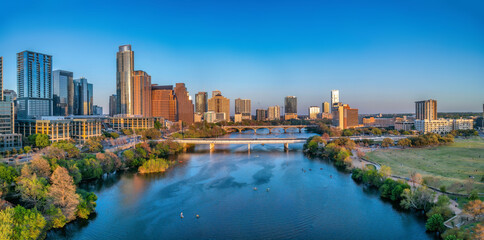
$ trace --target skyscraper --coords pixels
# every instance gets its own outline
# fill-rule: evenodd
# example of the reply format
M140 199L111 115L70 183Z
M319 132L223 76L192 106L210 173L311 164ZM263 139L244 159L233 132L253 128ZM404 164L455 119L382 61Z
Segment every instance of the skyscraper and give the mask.
M141 71L134 71L133 76L134 81L133 90L134 94L133 95L133 103L134 107L133 112L134 115L138 115L146 117L151 117L151 76L146 73L147 72Z
M119 47L116 58L117 62L116 81L117 108L117 114L133 115L133 95L134 91L133 86L134 56L134 52L131 49L131 45L123 45Z
M415 102L416 110L416 119L419 120L436 120L437 118L437 101L432 99L428 100L420 101Z
M288 96L286 97L285 98L285 120L296 119L297 119L297 98L294 96Z
M3 101L4 97L3 96L3 57L0 56L0 84L1 96L0 100Z
M207 105L208 96L207 92L198 92L195 97L195 108L196 108L195 112L199 114L202 114L208 111L208 103Z
M117 100L117 96L118 95L114 94L109 97L109 115L112 116L116 115L117 113L117 106L116 108ZM151 100L150 101L151 103Z
M322 105L322 113L330 113L330 106L329 102L323 102Z
M272 106L268 108L267 113L267 120L271 121L276 120L280 120L280 106Z
M169 85L170 86L160 86L153 84L151 88L152 90L151 96L152 98L152 117L162 117L167 120L173 122L177 121L177 103L173 89L173 86Z
M263 109L256 109L256 120L259 121L265 121L267 118L267 110Z
M331 90L331 107L332 109L335 105L336 104L340 102L339 97L339 90Z
M224 117L225 121L230 121L230 100L227 98L223 97L220 91L216 90L212 92L212 96L213 97L208 100L208 111L212 111L216 113L225 113Z
M235 114L249 113L250 115L251 111L251 100L249 99L243 99L237 98L239 99L235 99Z
M53 112L52 95L52 56L40 53L28 51L17 53L17 79L18 97L17 101L18 105L18 119L24 119L33 118L43 116L51 116Z
M74 98L74 93L73 74L72 72L61 70L53 71L53 116L65 116L73 114Z
M320 108L316 106L310 106L308 110L310 119L317 119L318 115L320 112Z
M358 109L352 109L349 105L340 103L335 105L332 112L333 116L333 125L341 129L344 129L358 127L359 123L358 120Z
M88 83L86 78L80 77L82 78L73 80L74 90L74 98L73 103L74 101L73 114L76 115L92 115L93 111L92 112L93 100L93 85L89 83Z
M184 83L176 83L175 89L174 90L177 103L177 116L178 120L184 122L188 124L192 124L194 121L194 106L191 98L190 97L186 87Z

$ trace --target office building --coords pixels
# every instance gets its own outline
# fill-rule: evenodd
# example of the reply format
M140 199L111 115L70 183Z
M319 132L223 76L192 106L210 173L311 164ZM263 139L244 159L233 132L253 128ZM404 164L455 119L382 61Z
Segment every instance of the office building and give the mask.
M177 104L176 103L177 109L177 120L186 123L190 125L194 122L194 106L191 98L184 83L176 83L174 91Z
M335 105L339 103L340 102L339 95L339 90L331 90L331 108L336 107Z
M267 120L271 121L276 120L280 120L280 116L281 114L280 110L280 106L272 106L268 108L267 113Z
M235 114L248 113L250 114L251 112L251 100L247 99L243 99L237 98L239 99L235 99Z
M153 83L151 93L152 102L151 104L152 108L151 113L153 117L161 117L169 121L173 122L177 121L177 103L173 89L172 85L163 86L159 86Z
M340 103L336 103L334 107L332 112L333 116L333 125L341 129L345 129L357 127L359 126L358 119L358 109L352 109L349 105Z
M207 92L198 92L195 96L195 112L198 114L204 115L202 114L208 111L208 105L207 100L208 102L208 96Z
M121 116L117 116L109 118L109 122L113 129L118 131L122 129L134 129L132 130L141 129L145 129L154 128L154 124L156 120L162 123L165 121L160 118L154 117L145 117L129 116L125 116L119 115Z
M74 101L73 111L73 115L92 115L93 113L92 109L93 103L93 85L89 83L88 82L86 78L79 78L81 79L77 79L73 80L74 90L74 96L73 103Z
M431 100L419 101L415 102L416 112L416 119L419 120L437 120L437 101L435 100L429 99Z
M75 118L71 120L70 125L70 137L78 143L82 143L86 142L89 138L93 137L97 137L102 135L102 122L100 119L92 118L83 118L81 119Z
M74 93L73 74L72 72L61 70L57 70L52 73L53 79L52 78L53 92L53 116L67 116L73 114L74 98Z
M116 108L117 100L117 96L118 95L114 94L109 97L109 116L113 116L117 114L117 106ZM151 100L150 101L151 103Z
M239 113L234 115L234 122L241 122L245 120L252 120L252 115L249 113Z
M219 117L223 115L217 115L217 113L224 113L223 118L224 116L224 121L230 121L230 100L227 98L223 97L220 91L217 90L212 92L212 96L208 101L208 111L212 111L216 113L216 121L218 121Z
M64 119L63 117L42 117L39 119L28 119L16 120L15 125L16 133L22 134L25 138L33 134L45 134L49 136L49 140L53 142L62 141L68 141L70 138L70 132L71 120Z
M0 101L0 134L10 134L14 133L14 124L15 120L14 107L14 102L10 101Z
M147 72L141 71L134 71L133 74L133 114L138 116L151 117L151 76L146 73Z
M405 120L401 121L396 121L394 124L395 131L396 130L410 131L416 128L413 121Z
M322 113L330 113L330 103L328 102L323 102L322 105Z
M17 99L17 94L14 90L4 89L3 92L3 101L15 102Z
M20 134L0 134L0 151L4 152L7 151L11 151L14 147L17 151L18 150L22 149L22 135Z
M103 107L97 105L93 105L93 114L91 115L103 115Z
M319 114L320 114L320 108L316 106L310 106L308 110L309 114L309 118L312 119L317 119Z
M256 120L259 121L265 121L267 118L267 110L263 109L256 109Z
M17 88L18 90L17 109L18 119L24 119L37 118L41 116L51 116L53 112L52 89L52 56L40 53L28 51L17 53Z
M3 57L0 56L0 90L2 90L0 94L1 94L1 96L0 100L3 100L4 99L3 92Z
M384 128L396 126L395 125L396 118L382 118L368 117L362 119L362 122L365 127L380 127Z
M430 132L440 134L444 134L448 133L453 130L453 121L448 119L438 119L434 120L426 119L417 119L419 120L415 120L414 124L416 130L425 134L426 133Z
M116 103L117 110L117 114L128 115L134 115L133 106L133 96L134 88L133 83L134 61L134 53L131 49L131 45L121 45L117 53L116 60L116 85L117 105Z
M296 119L297 119L297 98L294 96L288 96L286 97L285 98L285 120Z

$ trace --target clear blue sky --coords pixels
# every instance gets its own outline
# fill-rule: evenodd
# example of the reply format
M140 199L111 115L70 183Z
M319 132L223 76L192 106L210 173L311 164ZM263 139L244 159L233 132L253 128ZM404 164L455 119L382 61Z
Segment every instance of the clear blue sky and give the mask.
M252 99L252 109L265 108L271 105L283 105L284 96L293 95L298 97L298 114L307 114L307 107L312 105L321 106L322 101L330 101L330 89L340 89L340 100L365 113L414 112L414 101L432 98L438 99L438 111L481 111L484 100L484 1L409 0L321 1L262 1L258 0L234 1L100 1L82 0L56 1L52 0L34 1L3 1L0 17L0 56L4 57L5 88L16 90L16 53L27 49L53 55L53 68L73 71L75 78L83 76L94 84L95 103L104 107L107 113L109 95L115 93L115 57L119 45L130 44L135 52L135 69L147 71L152 77L152 82L163 85L185 82L192 97L199 91L221 90L223 95L231 99L231 109L236 97Z

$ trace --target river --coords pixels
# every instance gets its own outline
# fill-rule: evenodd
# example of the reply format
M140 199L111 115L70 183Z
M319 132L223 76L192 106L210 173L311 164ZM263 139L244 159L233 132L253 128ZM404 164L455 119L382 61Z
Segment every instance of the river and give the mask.
M423 217L396 209L391 203L382 200L376 191L357 184L351 179L350 174L337 170L329 161L317 159L308 159L302 152L302 144L290 144L290 152L284 152L282 145L252 145L250 153L247 152L247 145L218 145L211 154L207 146L198 146L191 152L177 156L184 162L163 174L143 175L132 173L116 174L98 182L86 184L81 187L97 193L97 214L88 220L77 221L60 230L50 231L47 239L254 239L433 239L432 235L425 233L425 223ZM257 135L246 133L235 133L225 136L234 138L239 137L307 137L313 135L308 133L289 132L267 135L268 131L258 130ZM185 218L179 218L182 211Z

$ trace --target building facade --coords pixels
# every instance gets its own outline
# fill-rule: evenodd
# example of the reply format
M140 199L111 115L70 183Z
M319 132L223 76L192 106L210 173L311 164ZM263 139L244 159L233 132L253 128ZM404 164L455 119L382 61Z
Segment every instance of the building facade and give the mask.
M330 113L330 103L328 102L323 102L322 105L322 111L320 112L325 113Z
M93 115L93 85L89 83L86 78L81 78L73 80L74 90L74 94L73 104L74 102L73 111L73 115Z
M297 98L294 96L288 96L286 97L285 98L285 120L296 119L297 119Z
M71 120L67 120L61 117L57 118L51 118L43 118L39 120L31 119L17 120L15 124L15 128L17 133L22 134L25 138L33 134L45 134L49 136L49 140L53 142L62 141L68 141L70 138L70 128Z
M133 106L133 100L134 88L133 83L134 61L134 53L131 49L131 45L124 45L120 46L116 56L116 86L117 104L116 103L117 110L117 114L128 115L134 115Z
M110 123L110 124L114 130L129 129L146 129L153 128L154 126L154 122L161 118L151 117L137 117L133 116L119 117L116 116L109 119Z
M244 120L252 120L252 115L249 113L239 113L234 115L234 122L242 122Z
M177 103L173 89L173 86L170 85L166 86L159 86L155 84L152 86L151 95L152 101L151 106L152 104L152 110L151 112L153 117L161 117L169 121L173 122L177 121Z
M208 96L207 92L198 92L195 96L195 112L198 114L204 115L202 114L208 111L208 105L207 100L208 102Z
M350 108L350 106L346 104L337 103L333 108L332 115L333 113L333 125L341 129L345 129L357 127L359 126L358 117L358 109L354 109Z
M28 51L17 53L17 87L18 93L17 106L18 119L29 119L44 116L50 116L53 114L52 85L52 56L40 53Z
M267 110L263 109L256 109L256 120L259 121L265 121L267 118Z
M335 105L339 103L340 101L339 94L339 90L331 90L331 108L336 107Z
M118 95L114 94L109 97L109 116L113 116L117 114L117 105L116 107L117 101L117 96ZM151 100L150 101L151 103Z
M102 135L102 122L100 119L90 118L88 119L73 119L70 123L70 137L74 140L79 143L83 143L92 137L97 137Z
M212 92L212 96L208 101L208 111L212 111L216 113L220 113L224 113L223 117L224 117L223 121L230 121L230 100L227 98L223 97L220 91L217 90ZM218 117L222 116L219 114Z
M91 115L103 115L103 107L97 105L93 105L93 114Z
M184 83L176 83L174 91L177 104L177 120L188 124L192 124L194 121L194 106L190 96Z
M272 121L276 120L280 120L281 111L280 110L280 106L272 106L268 108L267 113L267 120Z
M437 101L432 99L428 100L415 102L416 112L416 119L419 120L437 120Z
M73 114L74 100L74 92L73 73L68 71L61 70L53 71L53 116L67 116Z
M317 119L319 114L321 113L319 112L321 112L319 107L315 106L310 106L308 110L310 120L311 119Z
M0 134L10 134L14 133L15 120L14 109L14 103L10 101L0 101Z
M3 86L3 58L4 57L0 56L0 89L2 90L0 94L1 94L1 96L0 100L3 100L4 99Z
M251 114L251 100L247 99L243 99L237 98L239 99L235 99L235 114L238 114L247 113Z
M133 114L138 116L151 117L151 76L146 73L147 72L141 71L134 71L133 74Z

